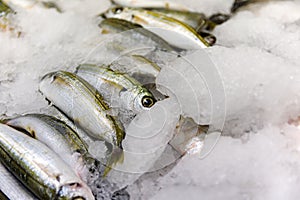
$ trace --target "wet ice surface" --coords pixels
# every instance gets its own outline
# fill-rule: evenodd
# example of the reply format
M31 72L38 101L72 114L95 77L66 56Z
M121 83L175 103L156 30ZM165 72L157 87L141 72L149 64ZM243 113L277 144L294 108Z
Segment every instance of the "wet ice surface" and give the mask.
M296 1L276 1L258 5L238 13L214 31L218 41L216 45L206 50L219 73L224 85L226 97L226 119L223 134L219 142L210 155L201 160L194 156L186 156L167 168L144 175L139 174L119 180L121 186L124 180L137 181L127 187L132 199L193 199L292 199L299 199L300 193L297 187L300 183L300 167L299 138L300 130L294 125L286 124L290 120L300 115L300 59L299 55L300 47L299 29L300 23L300 3ZM10 116L33 112L48 112L49 106L37 89L39 80L45 73L60 69L73 71L78 64L87 61L98 63L111 61L120 53L120 49L98 46L104 39L93 17L109 6L109 1L69 1L58 1L65 13L60 14L55 11L36 8L19 12L14 18L22 33L21 38L15 38L9 34L0 32L0 70L0 114ZM180 100L184 113L205 124L206 117L211 103L206 97L207 90L196 86L196 98L186 98L190 91L175 87L180 85L176 79L169 81L165 80L175 69L181 73L186 72L175 63L173 68L164 67L156 82L172 87ZM186 2L177 0L209 15L218 12L228 12L232 1L210 0L203 1L203 5L197 0ZM125 145L130 149L144 147L141 142L135 141ZM199 77L186 75L187 82L193 85ZM195 99L207 106L194 109ZM165 60L161 53L160 62L164 64L174 63ZM200 109L200 118L196 113ZM139 130L132 128L132 133ZM140 163L142 170L145 163ZM96 150L95 154L102 154Z

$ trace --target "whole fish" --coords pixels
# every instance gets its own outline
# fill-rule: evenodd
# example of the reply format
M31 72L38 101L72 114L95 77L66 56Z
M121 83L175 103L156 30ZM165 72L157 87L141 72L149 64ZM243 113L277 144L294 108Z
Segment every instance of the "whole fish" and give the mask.
M226 14L219 13L211 15L213 16L207 17L202 13L197 12L183 11L170 9L154 8L150 8L146 7L145 10L149 10L155 12L160 13L167 16L171 18L173 18L185 23L195 29L198 33L202 30L213 30L216 25L220 25L226 21L230 18L230 15Z
M207 41L210 46L214 45L213 44L209 38L206 38L203 32L209 31L213 31L216 26L221 24L227 21L230 17L230 15L218 13L213 15L208 18L202 13L184 11L180 11L167 9L157 9L149 8L149 10L156 12L161 13L169 17L177 19L177 20L181 21L195 29L197 33Z
M116 147L121 147L121 143L125 135L123 128L118 120L107 114L109 107L103 100L101 95L97 91L97 90L84 80L73 73L62 71L57 71L45 75L40 82L39 89L53 105L64 113L70 118L79 126L94 138L106 141Z
M169 51L181 51L177 48L172 46L159 36L143 28L141 25L127 21L122 19L114 18L107 18L109 19L105 19L100 22L99 26L102 30L103 35L104 34L109 33L119 33L130 30L134 30L134 34L131 35L131 37L136 37L139 41L141 38L141 36L146 38L150 38L151 40L155 42L156 46L161 49Z
M84 64L79 66L78 66L76 71L77 75L83 78L98 90L103 95L104 99L112 101L116 99L120 102L120 108L124 107L124 108L137 113L143 110L146 110L150 108L154 105L156 101L152 93L145 88L138 81L126 74L111 70L111 69L104 66L99 66L88 64Z
M56 153L61 156L62 159L79 174L82 178L86 175L83 161L84 157L82 156L87 155L88 151L87 147L73 130L63 122L53 117L41 114L29 114L22 116L11 119L6 122L6 124L15 128L19 130L24 130L32 137L44 143Z
M117 18L126 20L135 23L139 24L145 28L161 36L165 40L170 43L170 44L183 49L207 48L209 45L193 28L186 24L176 19L167 16L163 14L143 9L125 7L125 8L118 7L110 9L101 15L102 17L107 18Z
M59 156L42 143L4 124L0 124L0 149L1 163L7 167L24 185L38 197L41 199L82 199L90 200L94 199L92 192L88 187L73 171Z
M165 1L139 0L111 0L112 2L113 3L121 6L132 7L137 7L146 8L144 7L158 8L171 9L183 11L190 11L192 10L188 7L181 4L175 3L176 2Z

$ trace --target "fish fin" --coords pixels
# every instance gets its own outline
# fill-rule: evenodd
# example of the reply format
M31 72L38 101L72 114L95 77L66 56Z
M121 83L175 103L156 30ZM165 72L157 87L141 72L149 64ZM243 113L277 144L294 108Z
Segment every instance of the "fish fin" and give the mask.
M112 153L108 160L107 165L106 163L106 167L103 174L103 177L106 177L113 167L114 166L119 163L121 163L121 165L124 161L124 153L122 149L120 148L115 148Z

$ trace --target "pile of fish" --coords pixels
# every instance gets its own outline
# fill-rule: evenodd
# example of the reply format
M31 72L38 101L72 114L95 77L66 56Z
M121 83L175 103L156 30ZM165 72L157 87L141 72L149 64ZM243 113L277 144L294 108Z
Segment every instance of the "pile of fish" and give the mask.
M161 67L146 56L134 54L126 57L132 61L143 67L133 69L129 66L121 69L114 62L108 65L82 64L78 66L75 72L59 71L48 73L40 81L39 89L46 99L61 114L59 118L43 114L27 114L13 118L3 119L0 125L0 157L2 165L6 168L1 167L1 185L8 182L23 190L21 194L25 197L44 199L86 199L129 199L129 194L122 188L115 189L105 178L115 164L123 162L124 158L122 142L126 136L124 125L134 118L138 113L150 110L158 101L162 101L167 97L159 93L153 85L144 85L149 79L153 81L160 71ZM214 27L228 20L230 16L223 14L217 14L207 17L203 14L189 11L183 6L172 3L159 2L151 3L147 1L141 4L128 1L114 0L116 6L99 15L101 21L99 25L103 34L116 33L131 30L136 31L136 38L144 37L149 38L155 42L157 48L164 51L181 52L195 48L205 48L215 44L216 38L212 34ZM180 130L170 142L173 148L182 155L190 151L194 144L188 144L208 129L194 123L192 119L181 117L178 126ZM8 6L15 1L0 2L0 29L4 31L15 31L10 24L10 15L17 14ZM89 151L90 144L96 141L101 141L103 145L103 158L95 158ZM183 36L187 42L183 42L166 34L162 34L158 29L172 31ZM59 12L63 12L58 6L50 2L43 2L41 5L47 8L54 8ZM94 189L95 181L90 179L90 174L98 173L99 185L98 189ZM194 126L197 130L194 135L184 135L188 127ZM99 195L99 187L113 192L107 196ZM10 177L7 169L17 180ZM18 181L22 183L28 190L22 187ZM8 194L2 194L3 198L7 195L11 198ZM238 9L235 3L234 10Z

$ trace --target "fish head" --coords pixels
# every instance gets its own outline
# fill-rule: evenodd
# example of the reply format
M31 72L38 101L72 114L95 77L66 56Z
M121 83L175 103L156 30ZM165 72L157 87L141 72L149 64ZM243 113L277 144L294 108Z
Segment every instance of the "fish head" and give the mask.
M143 110L147 110L149 109L155 104L156 100L153 95L152 93L147 90L143 89L141 89L137 94L134 100L134 110L139 111Z
M50 72L52 73L49 73L43 76L41 79L39 86L39 90L43 95L45 91L47 91L49 85L51 85L51 84L55 79L55 72Z
M62 200L68 199L75 200L93 200L95 199L89 187L85 184L76 182L77 183L72 183L64 185L60 188L57 199Z
M47 86L54 84L61 85L68 85L68 83L66 82L64 77L69 76L70 73L69 72L61 71L57 71L55 72L51 72L42 77L42 78L40 82L39 89L43 94L43 90L47 88Z

